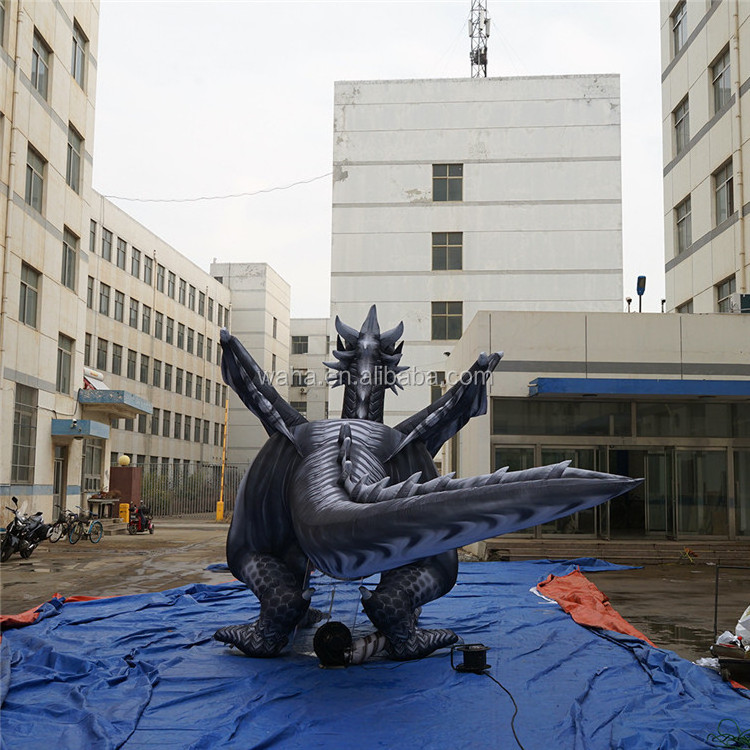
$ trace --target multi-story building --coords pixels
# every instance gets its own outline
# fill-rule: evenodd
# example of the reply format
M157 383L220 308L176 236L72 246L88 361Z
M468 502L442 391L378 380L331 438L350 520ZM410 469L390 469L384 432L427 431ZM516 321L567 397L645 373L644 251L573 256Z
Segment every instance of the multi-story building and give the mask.
M211 276L230 292L232 303L232 322L231 331L251 354L266 376L283 398L287 398L290 379L289 353L290 337L290 285L266 263L221 263L213 262L210 267ZM232 391L229 397L227 456L228 463L245 464L256 455L268 437L259 421Z
M328 419L328 396L329 390L327 379L330 371L323 365L323 361L331 361L330 338L328 332L329 322L327 318L300 318L291 320L291 343L290 356L291 378L289 385L289 403L310 421Z
M661 2L661 50L663 117L666 297L668 310L689 313L732 312L745 306L750 312L750 297L746 297L750 271L749 238L746 223L750 198L746 195L744 173L750 166L748 151L750 120L747 72L750 68L749 5L735 0L685 1Z
M107 486L109 461L124 452L137 464L220 461L226 391L219 372L219 328L228 323L231 291L95 192L91 185L98 37L98 2L40 3L0 1L0 258L0 418L5 425L0 442L0 496L17 495L48 515L58 507L85 507L88 494Z
M542 311L622 311L622 273L619 78L615 74L577 76L394 81L339 82L335 86L331 307L348 325L359 327L371 303L377 303L381 327L391 327L403 319L407 336L404 362L417 370L417 379L388 406L388 421L398 420L426 405L439 387L448 354L476 313L482 309Z

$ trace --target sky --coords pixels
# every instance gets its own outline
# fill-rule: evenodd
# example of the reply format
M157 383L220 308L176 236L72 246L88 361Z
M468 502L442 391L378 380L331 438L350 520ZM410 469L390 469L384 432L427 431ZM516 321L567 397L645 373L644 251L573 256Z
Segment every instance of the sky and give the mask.
M100 192L207 272L213 258L225 262L268 262L292 287L292 317L329 317L333 84L339 80L470 77L468 22L471 0L343 2L256 2L249 0L170 0L101 0L93 181ZM664 245L658 0L590 0L586 2L528 0L487 0L491 26L488 59L489 77L601 73L621 75L621 115L624 295L636 299L636 276L648 276L643 311L659 312L664 291Z

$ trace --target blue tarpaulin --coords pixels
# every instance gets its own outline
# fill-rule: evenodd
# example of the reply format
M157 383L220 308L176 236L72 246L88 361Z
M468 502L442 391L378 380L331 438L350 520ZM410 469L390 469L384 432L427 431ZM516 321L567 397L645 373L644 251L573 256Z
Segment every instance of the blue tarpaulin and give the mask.
M54 601L43 605L37 623L2 634L0 683L2 748L196 748L311 748L368 750L372 748L517 748L511 728L514 707L509 697L486 675L453 671L447 650L411 663L376 659L349 669L321 669L312 650L312 631L298 631L290 651L280 659L250 659L211 639L215 628L256 618L258 602L243 584L231 582L218 585L198 584L162 592L81 602ZM445 597L424 607L420 623L425 627L451 627L467 641L489 645L490 674L511 692L518 706L514 729L525 749L702 749L713 746L706 739L726 717L750 726L750 691L735 690L713 672L629 636L579 626L556 605L528 591L551 573L562 576L576 567L571 562L462 563L457 586ZM320 577L312 604L361 634L372 630L358 603L357 584ZM597 560L576 561L584 571L609 567Z

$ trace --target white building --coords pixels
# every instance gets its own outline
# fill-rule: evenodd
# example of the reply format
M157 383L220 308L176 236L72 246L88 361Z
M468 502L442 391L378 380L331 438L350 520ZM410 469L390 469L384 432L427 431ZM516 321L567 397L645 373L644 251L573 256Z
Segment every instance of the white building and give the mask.
M404 321L407 339L404 361L425 376L446 371L446 356L478 310L617 311L622 310L622 273L619 78L613 75L479 79L339 82L335 86L333 216L331 314L358 328L372 303L376 303L382 328ZM398 420L426 405L431 399L430 383L410 388L388 407L388 421Z
M332 360L330 338L328 334L329 322L328 318L293 318L291 322L291 341L290 358L291 376L289 391L289 403L310 421L328 419L328 399L329 389L327 383L329 370L321 363ZM332 417L340 416L334 413Z
M267 375L282 397L288 397L289 372L290 314L290 288L287 282L265 263L222 263L212 262L210 269L211 276L229 290L232 300L231 314L232 318L231 331L249 352ZM234 392L230 392L227 449L227 462L243 464L254 458L268 437L260 422L248 409Z
M750 116L744 115L750 104L747 92L750 82L750 41L748 29L750 5L733 0L692 2L661 2L662 73L666 290L667 310L689 313L729 312L741 305L739 294L748 294L749 252L750 239L746 226L749 201L744 176L750 166L748 147ZM750 311L750 298L745 298L746 306Z

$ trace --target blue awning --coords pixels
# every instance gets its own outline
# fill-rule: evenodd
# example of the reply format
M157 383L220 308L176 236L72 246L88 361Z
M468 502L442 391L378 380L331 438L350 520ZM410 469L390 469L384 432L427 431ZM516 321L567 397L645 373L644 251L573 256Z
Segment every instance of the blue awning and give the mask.
M78 401L89 410L95 410L105 412L112 417L118 417L131 418L140 414L152 414L153 408L150 402L135 394L122 390L108 390L78 389Z
M68 418L66 419L51 419L51 435L57 443L63 442L67 439L95 438L108 439L110 435L110 425L91 420L76 420Z
M729 398L750 398L750 380L709 380L599 378L557 378L539 377L529 382L529 396L608 396L631 397L702 397L711 396Z

